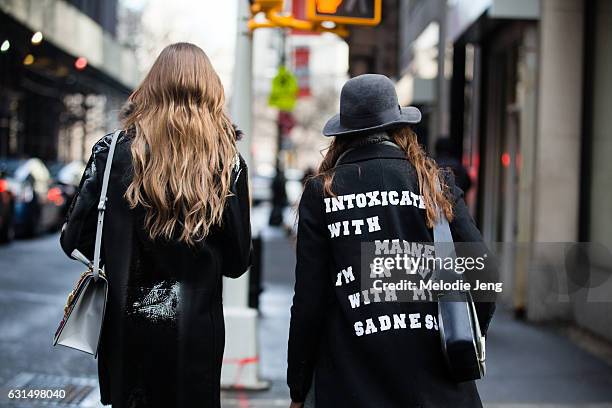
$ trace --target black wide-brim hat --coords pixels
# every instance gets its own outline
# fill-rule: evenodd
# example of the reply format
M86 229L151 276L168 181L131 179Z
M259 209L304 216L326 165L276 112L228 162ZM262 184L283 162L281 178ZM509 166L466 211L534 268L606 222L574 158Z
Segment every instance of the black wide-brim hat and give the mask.
M365 74L353 78L346 82L342 89L340 99L340 113L328 120L323 129L323 134L328 137L337 136L363 134L369 134L419 123L421 119L421 112L414 106L403 107L399 106L398 100L394 84L390 79L383 75L373 74Z

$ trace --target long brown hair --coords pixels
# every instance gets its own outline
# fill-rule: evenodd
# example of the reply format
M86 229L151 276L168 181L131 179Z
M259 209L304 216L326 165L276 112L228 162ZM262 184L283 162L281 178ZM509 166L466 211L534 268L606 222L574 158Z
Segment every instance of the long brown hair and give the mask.
M389 132L390 139L405 152L407 158L416 169L420 192L424 199L426 214L426 221L429 228L433 227L438 217L436 207L440 208L451 222L453 218L453 210L451 201L449 197L448 187L440 176L441 172L434 160L429 157L418 142L417 136L410 127L403 127ZM359 136L353 137L340 136L333 139L318 170L318 176L322 178L324 193L329 196L336 196L332 189L334 174L334 169L336 162L342 153L347 151ZM440 190L436 186L436 179L440 184Z
M230 120L224 111L225 96L222 84L204 51L195 45L187 43L177 43L164 48L141 84L128 98L131 108L124 119L124 127L136 130L131 149L134 177L124 196L132 209L141 204L146 210L145 225L152 239L159 237L167 239L176 238L180 241L191 244L204 239L213 225L220 225L226 200L229 194L232 163L236 155L235 134Z

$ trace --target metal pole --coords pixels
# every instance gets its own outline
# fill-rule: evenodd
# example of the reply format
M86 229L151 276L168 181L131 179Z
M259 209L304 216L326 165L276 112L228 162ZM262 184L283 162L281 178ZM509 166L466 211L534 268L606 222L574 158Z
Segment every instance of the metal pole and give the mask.
M442 136L448 136L449 130L449 86L448 81L445 77L447 22L447 2L444 0L439 2L439 37L437 62L438 66L437 81L436 80L437 87L436 91L437 95L437 119L435 129L430 136L430 152L433 152L436 140Z
M281 121L281 116L280 111L277 117L277 148L275 168L276 172L272 185L272 210L270 215L269 224L273 226L283 226L283 211L287 203L285 185L286 181L284 171L284 164L282 158L284 131ZM286 63L286 34L285 29L281 28L280 35L281 33L280 42L279 59L278 68L283 67Z
M233 76L233 82L232 97L230 103L230 112L233 122L244 132L245 138L237 145L249 168L252 168L252 156L251 152L252 130L252 113L251 109L252 101L252 35L247 26L250 15L250 5L248 0L238 0L238 16L235 55L235 62Z
M221 387L249 389L262 389L268 387L268 383L259 379L259 354L257 336L257 310L248 307L249 283L249 271L237 279L224 279L223 283L225 324L227 333L221 377ZM249 0L238 0L238 13L237 36L233 82L234 86L230 107L230 111L233 121L245 134L244 139L238 143L238 148L248 166L252 168L251 142L252 138L252 118L251 114L252 96L252 38L247 25L250 15ZM242 365L245 360L248 364Z
M81 161L87 162L89 156L88 152L87 143L87 120L88 106L86 102L86 96L87 95L83 94L83 99L81 105L82 113L81 124L82 128L81 149Z
M277 172L281 172L280 176L282 176L284 172L283 165L281 158L282 147L283 138L284 136L279 114L277 117L277 145L276 166ZM287 38L286 34L285 29L281 28L279 33L281 34L280 41L279 60L278 67L280 68L286 65L286 42Z
M283 174L283 164L281 160L281 154L283 150L283 130L280 119L280 115L277 115L277 121L276 126L278 130L276 141L276 168ZM287 44L287 34L284 28L281 28L280 31L281 35L280 42L280 46L278 62L278 68L283 67L287 62L287 54L286 50Z
M281 115L279 110L277 117L277 124L276 122L277 127L276 156L275 166L278 174L283 173L283 164L281 158L282 146L284 134L283 133L283 128L281 122Z
M250 144L252 137L251 131L252 77L252 37L247 26L250 13L248 0L238 0L237 42L235 54L235 64L233 76L233 93L230 106L230 111L233 122L244 132L245 136L237 145L239 150L250 168L252 163ZM235 280L226 280L224 289L226 293L231 292L232 296L224 296L226 306L246 307L248 298L248 273Z

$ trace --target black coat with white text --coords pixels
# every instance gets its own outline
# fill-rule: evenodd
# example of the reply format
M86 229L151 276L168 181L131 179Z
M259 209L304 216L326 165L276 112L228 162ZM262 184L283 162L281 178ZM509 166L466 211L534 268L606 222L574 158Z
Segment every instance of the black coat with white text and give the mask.
M432 230L426 226L424 205L415 169L400 149L386 144L370 143L355 148L342 156L336 166L333 181L334 198L324 194L321 180L315 177L307 183L299 207L295 296L293 300L288 357L288 383L293 401L304 401L314 376L316 408L344 408L481 407L481 402L474 382L457 383L453 381L443 358L437 322L437 302L379 302L375 293L360 293L360 250L362 242L399 239L411 242L433 242ZM463 200L461 190L454 186L451 178L448 183L454 202L454 219L450 224L455 242L481 242L482 238L471 217ZM476 303L482 330L486 331L494 309L494 303Z

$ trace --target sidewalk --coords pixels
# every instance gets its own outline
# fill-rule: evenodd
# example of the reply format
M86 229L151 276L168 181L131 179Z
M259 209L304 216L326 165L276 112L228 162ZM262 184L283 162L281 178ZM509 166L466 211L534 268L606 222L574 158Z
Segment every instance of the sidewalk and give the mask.
M500 310L494 318L488 334L487 349L488 372L486 378L480 382L478 387L483 401L489 403L536 404L532 406L544 406L544 404L556 404L550 406L577 406L584 407L588 404L608 404L595 406L612 406L612 367L593 355L587 352L551 328L545 328L514 320L507 312Z
M260 364L261 378L270 382L270 389L263 391L248 392L238 391L222 391L222 407L227 408L261 408L288 407L290 402L286 382L287 352L287 341L289 333L289 311L291 306L293 289L295 256L294 243L279 230L267 229L263 234L264 238L263 247L263 264L262 279L264 290L260 299L260 313L259 328Z
M491 325L487 346L488 373L485 379L477 383L485 406L495 408L569 407L612 408L612 366L581 348L553 328L542 327L518 321L500 307ZM289 406L288 390L285 384L286 354L290 307L293 286L294 254L293 243L280 233L264 239L264 266L263 275L264 291L261 300L260 339L261 370L262 378L271 381L271 389L262 392L240 393L234 392L224 393L224 407L266 407Z

